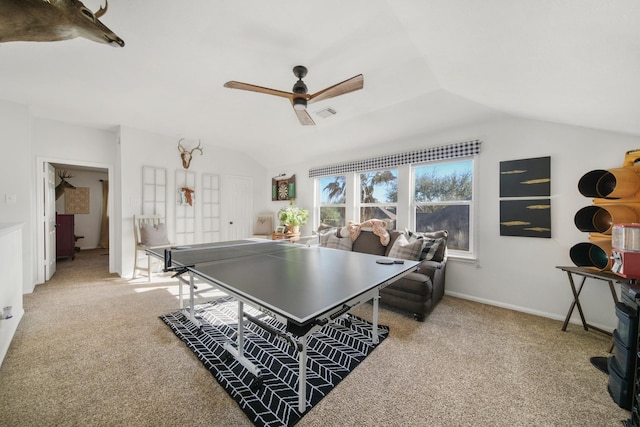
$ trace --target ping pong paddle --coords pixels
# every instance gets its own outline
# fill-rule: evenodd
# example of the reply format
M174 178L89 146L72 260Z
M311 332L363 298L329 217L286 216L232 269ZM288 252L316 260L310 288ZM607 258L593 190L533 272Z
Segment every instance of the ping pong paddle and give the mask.
M385 258L380 258L382 259L377 259L376 262L380 264L390 265L393 264L404 264L404 260L400 259L396 259L396 260Z

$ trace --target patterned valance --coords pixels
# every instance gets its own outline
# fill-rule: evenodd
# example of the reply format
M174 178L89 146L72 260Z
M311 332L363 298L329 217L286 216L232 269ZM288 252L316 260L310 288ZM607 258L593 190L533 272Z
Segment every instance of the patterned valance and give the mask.
M371 170L380 170L407 164L422 163L470 156L480 153L481 140L470 141L406 152L366 159L313 168L309 169L309 177L332 176L339 175L350 172L359 172Z

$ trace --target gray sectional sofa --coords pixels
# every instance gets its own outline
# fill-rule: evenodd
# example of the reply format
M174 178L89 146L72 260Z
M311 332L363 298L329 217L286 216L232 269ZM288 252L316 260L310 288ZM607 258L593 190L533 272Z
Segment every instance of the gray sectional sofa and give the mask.
M408 231L403 232L395 230L389 232L389 241L387 245L383 245L381 237L370 231L365 230L361 231L355 240L348 236L341 235L341 229L333 229L320 235L320 245L333 248L396 258L420 260L419 268L405 277L393 283L380 291L380 303L411 313L416 320L423 321L426 315L442 298L444 294L447 256L446 247L448 232L443 230L431 233L412 233Z

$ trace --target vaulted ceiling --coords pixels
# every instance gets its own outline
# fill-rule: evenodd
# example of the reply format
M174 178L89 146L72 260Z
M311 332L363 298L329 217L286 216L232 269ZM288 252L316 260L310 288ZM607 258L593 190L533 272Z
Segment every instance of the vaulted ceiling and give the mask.
M504 114L640 135L640 2L633 0L338 0L309 1L289 0L188 0L112 0L101 21L126 41L125 48L113 48L83 39L58 42L11 42L0 44L0 99L28 105L35 116L103 129L122 125L175 137L191 139L243 151L264 164L288 164L285 157L295 143L297 159L311 159L320 154L347 147L353 149L498 117ZM305 65L310 70L304 80L312 93L358 74L364 74L364 90L308 105L316 126L301 126L287 99L222 87L228 79L290 92L296 79L291 71L294 65ZM338 113L324 120L315 114L328 106ZM100 0L83 1L92 11L100 8Z

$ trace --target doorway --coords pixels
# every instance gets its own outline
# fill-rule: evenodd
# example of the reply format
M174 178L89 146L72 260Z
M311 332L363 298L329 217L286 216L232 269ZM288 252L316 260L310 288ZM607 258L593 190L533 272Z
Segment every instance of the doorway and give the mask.
M113 197L108 192L108 183L113 181L113 166L109 165L48 158L38 158L37 163L37 194L36 211L38 216L37 251L37 265L36 284L45 283L56 271L57 256L53 239L57 240L56 225L61 217L56 218L57 213L72 217L74 224L69 238L73 240L73 249L63 256L73 259L73 250L76 251L114 245L114 221L107 221L113 217ZM56 186L61 187L62 176L69 185L64 186L77 188L58 197L54 195ZM109 272L114 272L114 251L108 251L108 256L104 257ZM52 189L52 179L56 181ZM100 235L104 227L105 233Z

